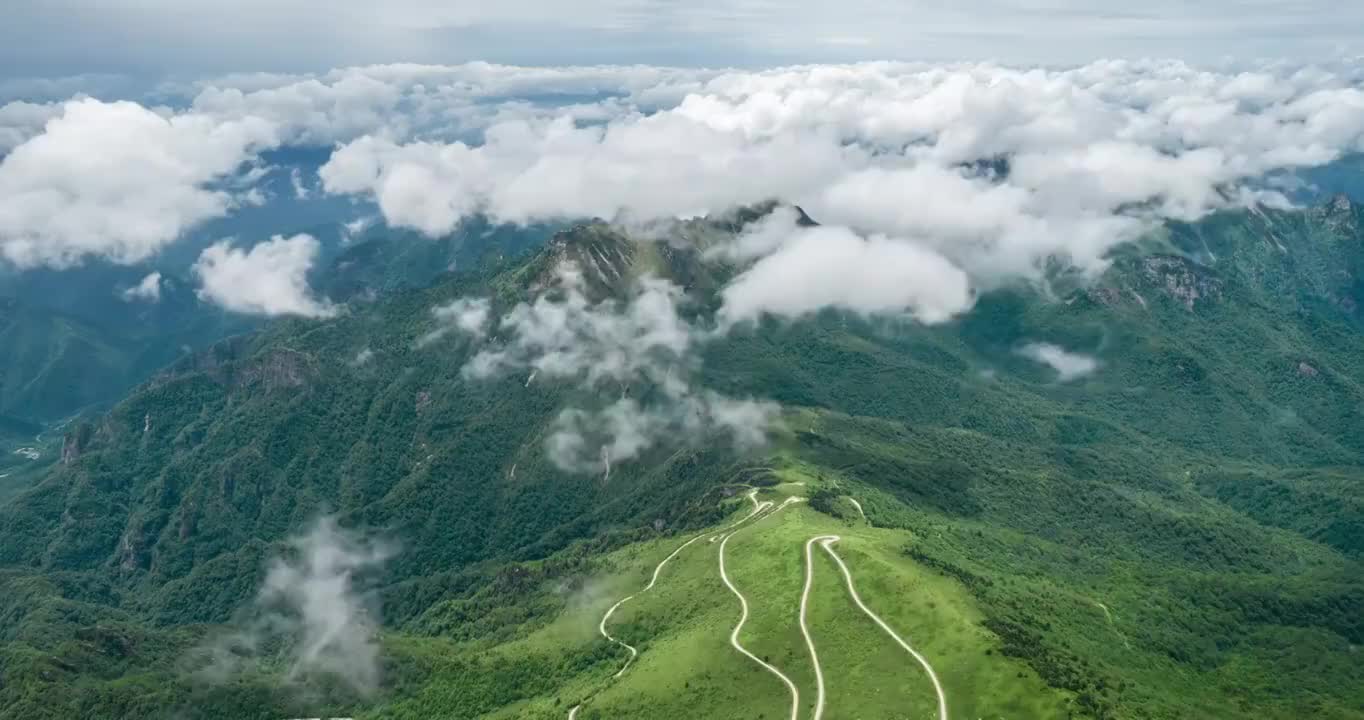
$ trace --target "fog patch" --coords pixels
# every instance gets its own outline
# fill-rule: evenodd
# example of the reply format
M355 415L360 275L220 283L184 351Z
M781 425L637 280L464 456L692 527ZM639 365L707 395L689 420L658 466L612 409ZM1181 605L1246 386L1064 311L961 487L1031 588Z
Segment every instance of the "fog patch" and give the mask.
M374 351L368 347L360 350L356 355L349 363L352 367L359 368L367 366L372 362L375 355Z
M139 302L156 303L160 301L162 289L162 275L158 272L152 272L146 276L137 284L122 291L119 296L126 302Z
M426 337L438 337L457 328L481 338L494 333L461 369L465 380L478 381L525 373L525 388L544 382L567 382L601 400L583 400L559 412L546 439L546 455L560 471L602 474L609 479L612 464L631 460L656 447L698 445L724 435L735 450L745 453L763 445L779 418L779 405L766 401L730 397L696 386L700 345L720 336L688 320L681 312L689 299L680 287L667 280L647 275L635 284L628 299L590 300L581 269L570 262L559 267L549 286L530 302L522 302L494 319L485 300L464 299L436 309L437 326Z
M393 544L341 528L332 517L322 517L307 532L289 539L285 551L270 560L263 582L252 603L241 612L233 630L215 638L194 653L197 677L217 684L282 660L286 663L285 681L303 687L316 678L337 681L359 694L368 696L378 688L381 678L380 613L373 584L397 549Z
M431 313L436 326L417 340L414 347L421 349L437 342L452 333L460 333L477 338L482 338L486 333L491 310L490 300L483 298L459 298L445 304L433 307Z
M1036 342L1021 346L1018 353L1036 362L1051 367L1057 374L1058 381L1065 383L1088 376L1097 371L1099 364L1096 358L1086 355L1068 351L1055 344Z

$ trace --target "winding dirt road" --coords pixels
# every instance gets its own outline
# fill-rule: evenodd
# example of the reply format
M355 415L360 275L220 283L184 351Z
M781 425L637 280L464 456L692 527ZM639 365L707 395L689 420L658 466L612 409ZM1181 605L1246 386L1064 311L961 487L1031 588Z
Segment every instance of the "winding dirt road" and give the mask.
M733 584L727 574L725 563L725 554L727 543L738 531L727 534L719 545L719 568L722 581L731 592L739 599L741 606L741 617L730 634L730 644L742 654L774 675L786 685L791 695L791 720L798 720L799 712L799 690L791 679L774 666L756 656L742 645L738 638L749 615L749 608L746 598ZM794 502L799 502L800 498L787 498L784 502L764 518L774 515Z
M1131 646L1125 634L1120 631L1117 627L1109 608L1103 603L1096 600L1091 600L1097 607L1101 609L1110 627L1118 636L1122 641L1126 649L1131 650Z
M824 711L825 701L825 688L824 679L815 644L809 630L807 623L807 609L809 596L813 583L813 570L812 547L814 543L822 541L838 541L838 535L815 536L806 542L804 550L805 558L805 581L799 608L799 624L810 654L816 680L816 701L813 720L821 720Z
M655 586L664 567L689 546L708 536L713 543L719 537L718 562L721 579L730 592L740 601L741 614L728 639L732 647L776 677L786 686L791 696L790 720L799 720L800 691L790 677L743 646L739 638L750 614L749 602L727 574L726 551L729 540L741 530L741 526L752 520L756 523L774 515L794 503L801 502L804 498L790 497L774 508L771 501L758 502L756 489L746 495L754 507L741 519L722 529L718 535L712 531L695 536L678 547L656 566L648 584L638 592L619 601L605 612L598 626L599 633L607 640L628 650L631 656L612 679L620 678L638 656L636 648L610 635L606 625L619 608ZM814 580L813 546L818 543L838 565L853 603L882 630L915 659L927 674L937 694L937 720L949 720L945 692L930 663L865 604L857 592L851 572L832 546L842 539L836 535L821 535L810 538L804 546L805 578L799 606L799 626L811 658L816 681L816 701L812 720L822 720L826 704L825 681L816 646L808 624L809 597ZM568 710L568 720L576 720L577 713L590 698Z
M657 582L663 568L685 549L710 534L703 533L692 538L678 547L655 567L649 583L638 592L622 599L609 608L600 620L598 628L600 635L608 641L629 650L630 655L625 664L611 679L616 679L623 675L638 656L637 648L612 636L607 629L607 624L616 611L625 604L653 588ZM756 498L757 489L746 495L754 507L748 515L725 528L722 532L731 530L743 524L772 506L773 502L767 501L759 502ZM568 716L569 720L574 720L582 704L571 707Z
M661 572L665 566L685 549L706 536L705 532L692 538L677 548L656 566L649 583L638 592L620 600L604 614L599 624L599 633L607 640L628 650L630 655L625 664L612 678L618 678L625 672L638 655L637 648L613 637L606 629L606 625L617 610L625 604L653 588L657 582ZM755 490L747 496L754 504L753 510L742 519L725 528L726 531L741 525L772 505L770 501L757 502Z
M821 546L838 565L844 577L847 589L855 604L888 635L917 661L927 673L934 687L938 702L938 720L949 720L945 693L937 676L927 659L919 653L863 603L855 588L851 573L842 559L832 548L832 544L840 540L839 536L825 536L812 539L811 542L818 541Z

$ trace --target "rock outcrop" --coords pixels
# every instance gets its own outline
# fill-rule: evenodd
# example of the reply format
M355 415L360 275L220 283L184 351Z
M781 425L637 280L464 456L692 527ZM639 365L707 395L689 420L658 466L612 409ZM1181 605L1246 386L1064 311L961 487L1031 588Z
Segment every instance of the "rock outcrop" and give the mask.
M1158 255L1141 259L1141 273L1148 281L1192 312L1199 303L1221 299L1223 287L1222 282L1191 261L1178 256Z

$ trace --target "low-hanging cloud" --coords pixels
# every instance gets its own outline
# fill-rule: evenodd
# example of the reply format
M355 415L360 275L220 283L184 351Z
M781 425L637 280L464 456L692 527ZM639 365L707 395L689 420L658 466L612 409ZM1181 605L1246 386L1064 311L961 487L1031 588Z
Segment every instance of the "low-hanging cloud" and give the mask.
M161 298L162 282L162 276L160 272L151 272L137 284L122 291L120 295L125 301L132 302L136 301L152 303L159 302Z
M394 545L342 529L332 517L321 517L307 532L289 539L287 552L272 559L259 592L235 630L200 648L201 676L212 681L225 681L250 664L258 663L268 654L281 651L288 660L287 680L302 683L315 675L339 679L361 694L372 693L380 684L382 667L377 596L368 589L396 550Z
M287 238L278 236L247 249L234 247L230 241L222 241L205 249L193 267L193 271L200 281L199 298L236 312L269 316L290 315L317 318L331 317L339 312L339 308L327 300L315 298L306 280L320 249L318 241L309 235L301 234Z
M626 462L657 446L691 444L723 434L740 453L761 446L778 420L779 408L774 403L729 397L694 385L694 376L699 368L695 349L715 334L685 319L681 310L687 299L681 288L668 281L648 276L637 281L626 300L590 300L581 268L565 263L532 301L520 303L492 320L487 299L463 298L433 309L436 327L422 339L458 330L479 341L492 331L497 339L485 342L461 369L466 380L479 381L515 373L526 375L525 384L566 382L590 392L596 398L563 409L553 422L545 444L548 457L561 471L609 473L613 463Z
M773 402L733 398L708 390L695 390L689 386L674 385L664 400L645 403L635 399L623 397L603 407L594 409L566 408L556 417L546 444L547 455L558 468L570 472L598 473L609 472L612 463L626 462L661 444L683 445L714 437L725 437L736 452L744 452L761 447L767 442L769 432L778 422L781 408Z
M967 274L927 246L912 241L876 235L864 239L845 227L797 227L792 212L780 210L737 241L738 253L765 253L723 289L719 321L723 328L768 315L796 319L831 307L869 315L909 316L928 324L945 321L969 308L974 300Z
M480 338L486 333L491 307L490 302L485 298L458 298L448 303L432 308L431 313L436 327L419 338L416 343L416 348L422 348L436 342L450 334L457 332Z
M608 299L594 302L587 297L581 269L571 264L559 267L554 285L531 302L518 304L497 320L497 331L505 340L480 350L463 369L466 376L481 379L508 372L533 372L545 378L576 378L588 387L599 388L610 382L616 389L633 381L647 381L665 385L678 381L697 333L678 313L684 294L674 283L656 278L642 278L627 304Z
M1034 342L1026 344L1019 349L1020 354L1038 363L1049 366L1056 372L1058 381L1064 383L1079 379L1092 374L1098 370L1099 362L1091 356L1070 351L1051 343Z
M331 193L372 194L389 223L416 228L430 235L442 235L473 214L486 214L502 222L524 223L538 220L587 217L655 219L699 214L774 197L799 197L816 191L821 182L864 154L860 149L842 147L826 129L801 130L758 140L700 123L670 111L647 115L632 113L606 124L582 125L569 116L506 121L486 129L482 145L423 142L403 145L384 138L364 137L339 149L321 171L324 188Z

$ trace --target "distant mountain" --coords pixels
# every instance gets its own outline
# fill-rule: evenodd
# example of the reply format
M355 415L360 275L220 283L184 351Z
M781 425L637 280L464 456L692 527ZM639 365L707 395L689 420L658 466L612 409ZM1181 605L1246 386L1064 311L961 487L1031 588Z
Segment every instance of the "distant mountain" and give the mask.
M1120 254L1094 283L1057 273L1043 286L994 289L960 320L934 327L827 312L800 322L767 321L706 345L695 373L702 388L782 403L784 427L764 451L737 455L727 437L680 438L594 473L564 473L547 457L546 439L571 404L656 396L670 379L597 390L519 375L478 382L466 376L474 344L451 336L432 346L433 309L460 298L487 297L494 314L545 295L566 260L578 268L585 303L628 299L642 277L666 277L689 294L688 317L706 318L742 264L708 252L773 208L677 224L644 241L603 222L565 227L536 252L537 235L475 226L455 246L361 244L343 249L319 285L352 307L329 321L283 320L177 361L98 417L67 430L60 464L0 510L0 718L289 716L561 718L581 702L579 717L781 717L787 688L725 643L740 610L714 564L749 502L807 499L761 517L728 544L731 572L754 612L744 639L811 694L813 670L795 619L809 538L836 534L862 594L937 665L954 717L1235 718L1364 717L1364 672L1354 658L1364 624L1364 208L1343 195L1307 211L1233 210L1190 224L1171 223ZM259 648L264 660L226 684L183 673L186 657L252 600L266 559L322 511L401 540L383 586L385 681L376 695L356 695L334 684L290 686L283 647ZM911 660L852 609L831 563L820 560L812 619L838 714L934 713L933 694ZM612 627L639 651L634 670L618 674L627 652L596 633L605 610L661 573L658 586L623 609ZM657 564L694 537L666 572ZM70 343L101 344L72 328Z
M98 262L66 270L37 269L0 273L0 413L30 422L51 423L88 409L102 408L177 359L231 335L251 331L261 325L261 318L232 314L197 298L190 268L195 256L182 259L163 258L135 267L120 267ZM475 217L450 236L434 240L377 226L351 234L335 221L300 230L321 239L324 249L310 280L321 293L337 301L369 302L379 295L402 288L427 286L441 275L486 258L513 258L543 243L554 226L496 226ZM161 294L154 300L122 297L152 271L162 273Z
M0 412L34 422L53 422L84 409L112 401L174 359L234 332L244 332L257 324L249 318L234 317L199 302L186 282L174 278L163 283L163 297L155 305L130 305L119 300L111 287L106 298L86 300L73 299L73 305L88 305L88 309L63 310L48 304L38 282L25 282L19 297L0 298ZM93 307L104 309L96 317Z
M1344 156L1336 161L1322 166L1302 169L1276 178L1287 180L1279 185L1289 191L1290 196L1297 202L1308 205L1321 205L1336 195L1344 195L1357 203L1364 202L1364 153L1354 153Z

